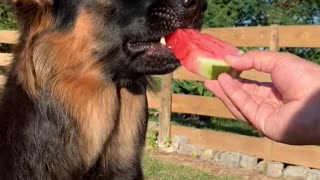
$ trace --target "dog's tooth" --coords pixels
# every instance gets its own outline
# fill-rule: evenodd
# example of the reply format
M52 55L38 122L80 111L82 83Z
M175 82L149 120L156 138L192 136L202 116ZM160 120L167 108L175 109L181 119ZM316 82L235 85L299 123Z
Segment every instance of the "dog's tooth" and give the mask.
M161 44L166 45L166 41L164 37L161 37L161 41L160 39Z

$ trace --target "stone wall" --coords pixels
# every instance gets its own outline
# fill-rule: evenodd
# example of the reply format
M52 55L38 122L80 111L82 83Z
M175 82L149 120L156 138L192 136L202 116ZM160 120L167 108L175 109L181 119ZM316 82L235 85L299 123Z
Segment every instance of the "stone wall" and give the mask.
M189 155L202 160L211 162L219 164L227 168L233 168L237 167L246 169L251 171L253 170L261 172L270 177L288 180L320 180L320 170L315 169L311 169L307 167L296 166L288 165L278 162L266 162L261 160L256 157L247 155L241 153L220 151L211 149L207 149L191 144L187 138L183 136L174 136L172 138L170 147L164 147L161 149L169 153L176 152L180 154Z

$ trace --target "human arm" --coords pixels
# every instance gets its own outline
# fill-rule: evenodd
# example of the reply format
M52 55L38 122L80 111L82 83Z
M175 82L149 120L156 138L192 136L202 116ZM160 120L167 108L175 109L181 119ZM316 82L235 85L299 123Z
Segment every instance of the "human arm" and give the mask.
M251 51L238 57L228 57L225 61L237 70L242 71L253 69L271 74L272 83L261 83L243 79L232 79L229 75L225 74L220 75L218 80L205 82L206 87L214 92L237 118L251 124L268 137L276 141L291 144L320 144L320 66L288 53L280 53L261 51Z

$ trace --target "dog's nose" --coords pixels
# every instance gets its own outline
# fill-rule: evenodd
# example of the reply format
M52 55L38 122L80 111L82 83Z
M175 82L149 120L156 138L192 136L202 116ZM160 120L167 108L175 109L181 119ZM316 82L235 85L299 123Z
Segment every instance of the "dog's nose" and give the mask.
M207 6L207 0L153 0L158 2L151 8L153 9L150 22L154 22L154 27L159 27L157 25L160 20L160 24L164 24L163 28L167 29L188 28L194 28L198 29L202 26L202 22L204 15L205 10L206 12Z

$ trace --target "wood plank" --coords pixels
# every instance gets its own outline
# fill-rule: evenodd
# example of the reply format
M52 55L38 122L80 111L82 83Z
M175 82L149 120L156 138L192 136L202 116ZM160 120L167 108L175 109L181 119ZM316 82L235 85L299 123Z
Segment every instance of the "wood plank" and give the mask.
M172 110L172 82L173 74L171 73L169 74L164 75L161 79L161 85L160 100L159 119L159 134L158 138L160 146L164 144L169 137L170 135L170 125Z
M147 92L148 108L153 109L158 109L160 106L160 101L157 95L158 94L156 94L152 92Z
M258 157L262 157L263 155L264 142L262 138L259 138L227 133L198 129L186 127L171 125L171 136L180 135L184 136L188 138L191 144L199 145L204 148L214 149L215 150L228 151L244 153L250 155Z
M320 31L320 25L307 25L303 26L293 25L291 26L279 26L279 46L282 47L303 47L316 48L320 48L320 35L319 37Z
M214 97L206 97L190 95L174 94L173 97L172 110L173 112L191 114L201 115L208 116L226 118L235 119L235 118L231 113L219 99Z
M2 88L4 85L6 81L6 77L4 75L0 75L0 87Z
M240 77L251 80L255 81L264 82L271 82L271 78L270 74L265 73L254 70L250 70L248 71L244 71L240 76Z
M188 71L183 67L182 66L180 67L174 71L173 76L174 79L181 80L198 81L205 81L205 78L202 77L198 75Z
M275 52L279 51L279 26L277 25L271 25L270 42L269 50L273 52ZM268 162L272 161L272 152L274 144L274 142L267 137L264 137L264 160Z
M295 165L299 165L308 167L313 168L320 168L320 161L317 160L320 159L320 147L318 146L292 146L284 144L274 142L272 150L272 160L279 161L277 162L282 162Z
M15 44L17 41L19 35L17 31L9 30L1 30L0 33L0 43L13 44Z
M251 70L242 72L240 77L252 80L263 82L271 82L271 78L269 74L261 72L259 72L255 70ZM204 81L205 79L195 74L188 71L183 67L181 67L174 71L174 79L181 80L200 81Z
M172 112L181 113L192 114L208 116L224 118L236 119L235 118L231 113L219 99L214 97L207 97L188 95L177 94L173 94L172 99ZM156 96L148 94L148 98L149 108L158 109L160 108L160 102L159 100Z
M0 66L9 66L11 64L12 60L12 54L6 53L0 53Z
M280 47L279 49L279 26L277 25L273 25L269 28L271 28L270 39L270 41L269 50L275 52L279 51Z
M220 28L206 28L201 31L207 34L213 35L225 41L238 47L269 47L270 41L271 26L264 26L262 27L242 27ZM320 39L319 35L320 29L320 25L305 25L301 26L279 26L279 47L301 47L320 48Z
M230 28L207 28L202 30L201 32L211 35L212 35L235 46L240 47L267 47L269 46L270 38L270 28L268 27L232 27Z
M270 26L264 26L262 27L242 27L220 28L204 28L201 32L215 36L238 47L268 47L270 40ZM301 47L320 48L320 38L318 35L320 31L320 25L311 25L295 26L279 26L279 41L280 47ZM13 44L17 41L19 35L17 31L8 31L0 30L0 43L4 43Z
M260 138L252 137L229 133L218 132L185 127L171 125L171 136L177 135L181 135L187 137L190 141L190 143L206 148L217 150L225 151L238 152L258 157L259 158L265 158L264 147L264 139ZM274 142L273 144L272 153L273 155L271 160L281 162L314 168L320 168L320 161L316 161L320 158L320 146L293 146Z

